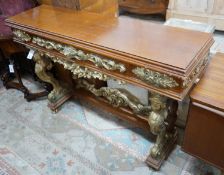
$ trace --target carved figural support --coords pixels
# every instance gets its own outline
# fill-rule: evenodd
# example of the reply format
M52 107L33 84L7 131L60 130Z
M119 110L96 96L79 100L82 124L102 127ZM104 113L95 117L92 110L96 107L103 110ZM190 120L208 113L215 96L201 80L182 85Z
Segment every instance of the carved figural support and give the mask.
M150 154L152 158L157 159L161 157L161 156L165 154L165 148L168 142L172 139L174 139L174 136L176 133L174 126L176 120L177 102L173 100L168 99L165 97L156 93L151 93L150 101L151 103L152 111L149 116L148 121L152 133L157 136L156 141L154 145L151 149Z
M74 80L76 78L77 88L83 88L89 91L96 96L104 98L114 107L128 108L133 111L134 114L141 115L147 117L151 132L156 136L156 141L150 151L150 155L145 162L157 168L161 165L161 160L163 160L168 151L171 150L170 146L174 145L176 138L176 132L174 125L176 120L177 102L155 93L151 93L150 99L151 106L144 106L140 101L140 100L124 89L118 89L106 87L95 88L94 84L90 84L86 79L98 79L104 81L106 81L113 78L112 77L97 71L79 65L75 60L88 61L99 67L109 70L116 70L120 72L125 72L127 68L123 65L112 60L106 59L91 53L86 53L71 46L44 39L42 38L30 35L25 32L19 30L15 30L14 33L17 39L26 42L32 42L34 45L39 46L45 49L57 51L59 56L57 57L44 50L45 54L41 54L35 51L34 60L36 62L35 71L38 77L42 80L49 83L53 86L53 89L48 96L49 103L48 106L54 111L69 98L72 94L68 87L62 84L49 72L53 66L52 62L60 64L66 69L72 72ZM200 63L198 68L193 71L192 75L182 83L178 80L169 75L152 70L140 67L137 67L131 70L134 75L144 82L152 86L165 89L180 88L178 87L185 88L192 82L194 78L206 64L207 60L206 59Z
M155 158L161 155L161 149L164 141L165 131L165 125L164 123L167 116L167 111L166 104L167 98L155 93L151 93L150 101L151 103L152 111L149 116L148 121L151 131L154 135L157 135L156 143L155 144L152 148L150 153L153 158Z
M49 71L51 70L53 65L52 64L50 59L44 56L37 52L36 51L34 55L35 67L35 72L37 75L42 81L50 83L53 87L53 90L49 93L48 97L49 103L49 107L54 111L56 111L59 106L67 100L70 96L70 90L68 90L68 88L61 85L54 77Z
M98 89L95 88L94 84L91 84L87 81L83 79L77 79L77 88L83 88L89 91L98 97L102 97L106 99L114 107L127 107L131 109L133 113L141 115L148 116L148 124L149 122L151 132L157 137L154 145L151 149L150 153L150 157L156 160L157 159L166 154L166 146L168 142L174 138L175 128L174 130L174 125L176 118L174 117L177 110L177 105L174 105L178 102L170 100L163 96L156 93L152 93L150 98L151 106L145 106L140 103L140 101L129 92L123 89L118 89L106 87L102 87Z

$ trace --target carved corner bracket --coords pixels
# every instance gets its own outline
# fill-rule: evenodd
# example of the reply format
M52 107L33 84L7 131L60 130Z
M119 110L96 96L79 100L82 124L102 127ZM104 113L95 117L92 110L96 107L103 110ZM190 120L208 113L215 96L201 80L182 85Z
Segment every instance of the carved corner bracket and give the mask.
M184 88L188 87L192 82L195 78L195 77L199 75L201 70L206 66L209 60L209 56L207 55L206 55L203 60L201 60L197 67L193 70L191 74L183 81L182 86Z

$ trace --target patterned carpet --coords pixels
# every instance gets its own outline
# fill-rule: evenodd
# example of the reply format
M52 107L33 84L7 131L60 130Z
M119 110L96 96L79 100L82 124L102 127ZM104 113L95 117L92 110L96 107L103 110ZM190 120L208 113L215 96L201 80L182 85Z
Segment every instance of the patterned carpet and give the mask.
M147 135L143 130L118 119L111 114L102 111L82 101L74 100L68 101L57 114L53 114L47 107L47 100L40 100L27 103L23 98L23 94L16 90L5 90L0 83L0 175L90 175L94 174L103 175L181 175L204 175L207 173L219 175L220 171L182 152L178 145L168 159L163 165L160 171L156 172L145 165L144 161L152 144L149 140ZM39 87L31 84L29 80L25 80L26 85L31 89L35 90Z

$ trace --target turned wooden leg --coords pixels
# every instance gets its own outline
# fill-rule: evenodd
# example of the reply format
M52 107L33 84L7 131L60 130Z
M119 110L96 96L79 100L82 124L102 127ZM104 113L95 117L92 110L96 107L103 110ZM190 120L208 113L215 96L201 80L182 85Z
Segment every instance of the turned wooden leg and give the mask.
M53 86L53 90L48 94L48 98L49 102L48 106L50 107L52 111L57 112L58 107L64 103L67 99L71 97L72 93L71 92L67 86L63 85L57 80L54 77L49 71L51 70L53 66L51 61L49 58L42 55L40 53L36 51L34 55L35 67L35 72L40 79L45 82L49 83Z
M150 124L150 129L153 134L156 135L156 141L150 151L150 155L145 162L157 169L161 166L162 162L168 155L172 149L176 141L176 130L174 126L176 120L177 102L173 100L168 99L165 97L155 93L151 93L150 99L152 111L149 116L148 120L149 126Z
M1 78L6 89L14 88L15 89L22 91L24 93L24 97L28 102L32 100L34 100L40 97L47 96L49 92L47 88L45 87L46 90L42 92L35 93L31 93L29 90L23 83L20 72L18 66L13 59L13 63L14 75L15 77L12 77L8 71L4 71L6 72L1 76ZM17 80L19 81L17 82L13 81L14 78Z
M9 89L12 88L17 89L23 92L24 90L25 92L25 88L23 88L24 86L21 80L20 74L18 72L17 67L19 67L15 64L14 60L13 60L9 58L10 61L9 61L13 68L14 72L15 73L10 73L9 70L6 70L3 74L1 78L3 82L3 85L7 88L5 89ZM18 83L12 82L13 78L14 78L15 75L15 79L16 77L18 81ZM13 74L14 76L10 76Z
M14 70L14 74L15 78L19 81L18 82L14 82L12 77L11 77L9 72L7 71L3 74L1 78L3 82L3 84L6 88L7 89L16 89L23 92L25 94L27 94L29 91L24 85L22 81L21 76L18 70L18 65L15 64L15 62L10 63L12 64Z

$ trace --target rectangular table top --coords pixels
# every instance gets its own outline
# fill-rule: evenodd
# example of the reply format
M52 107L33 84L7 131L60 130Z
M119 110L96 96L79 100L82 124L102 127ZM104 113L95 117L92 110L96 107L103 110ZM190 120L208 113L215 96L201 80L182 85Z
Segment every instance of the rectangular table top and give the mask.
M168 69L174 69L182 74L186 73L199 58L201 53L211 45L213 41L211 34L165 26L158 24L151 23L147 21L128 18L110 18L94 13L79 11L73 11L68 9L51 7L53 6L42 5L42 6L32 9L10 18L6 22L11 25L15 24L20 26L27 30L30 29L53 35L59 36L77 42L83 42L90 45L91 47L96 48L105 49L117 54L125 54L133 58L133 61L143 61L146 63L152 64L164 67Z
M123 17L110 17L96 13L81 11L75 11L68 9L44 5L21 13L6 20L6 24L14 29L14 40L29 47L55 55L64 57L60 59L67 59L91 70L96 70L106 75L147 89L177 100L182 100L189 92L197 78L203 73L207 65L209 50L214 41L212 34L188 30L151 23L148 21ZM80 61L80 55L77 55L78 58L69 58L68 53L76 50L81 52L85 55L94 55L94 64L89 61ZM58 48L49 49L47 45L42 45L48 43L55 45L60 44L63 48L63 55ZM99 58L107 62L106 68L100 68L95 63ZM115 70L111 72L108 68L113 61L119 67L120 71ZM26 41L21 38L27 35L30 40Z

